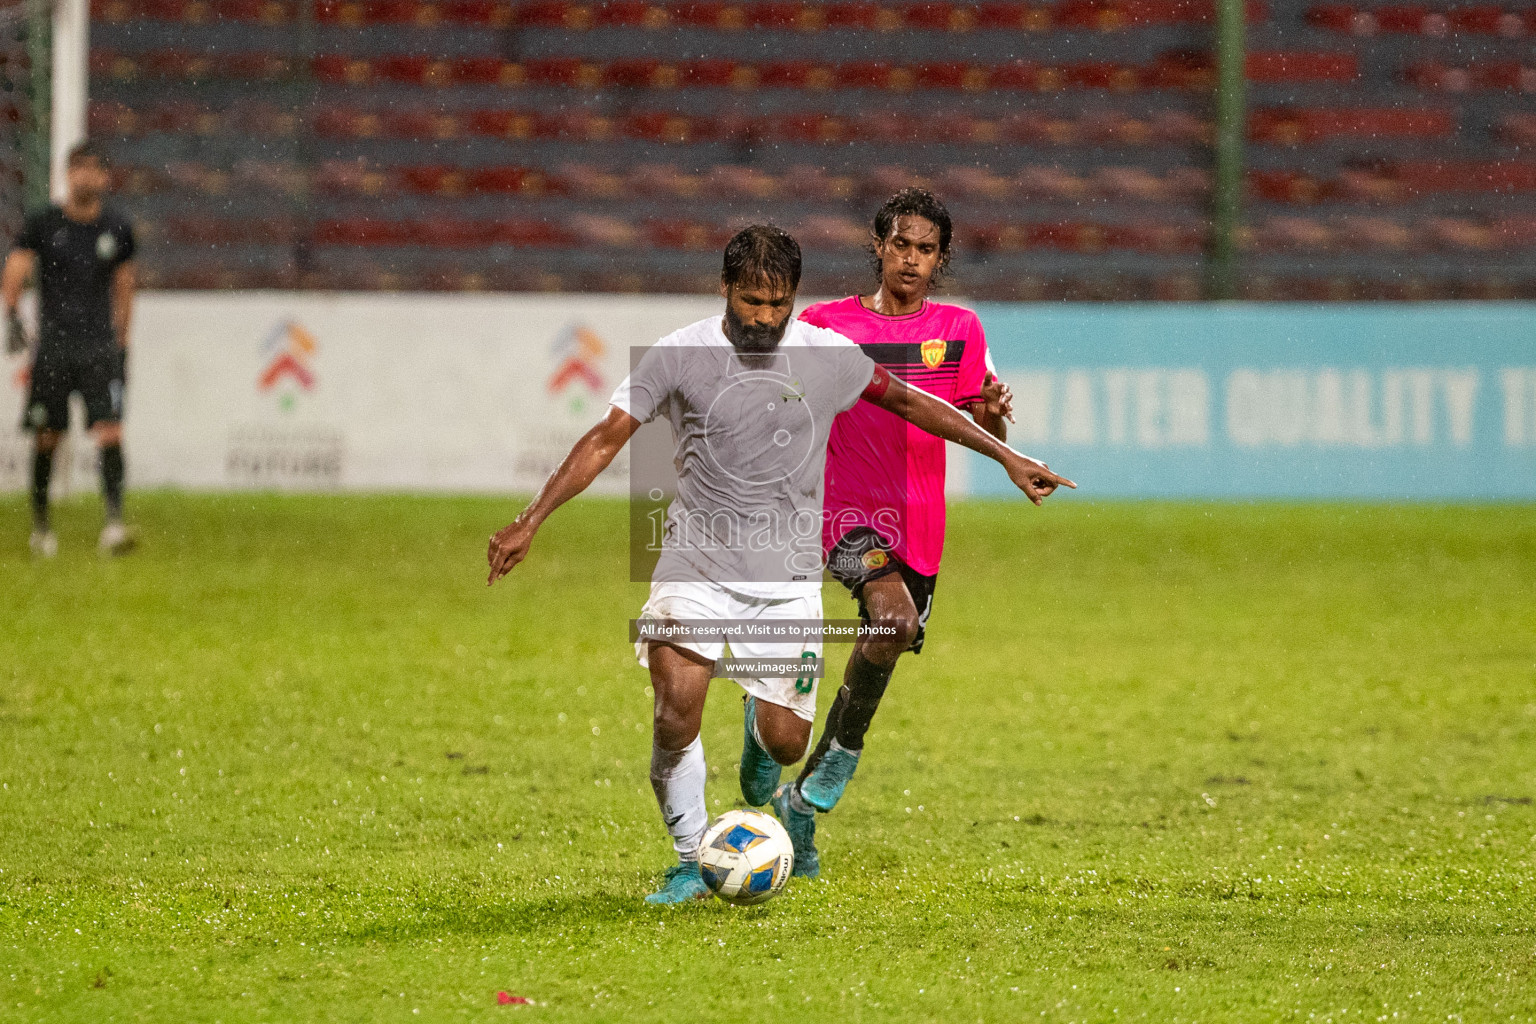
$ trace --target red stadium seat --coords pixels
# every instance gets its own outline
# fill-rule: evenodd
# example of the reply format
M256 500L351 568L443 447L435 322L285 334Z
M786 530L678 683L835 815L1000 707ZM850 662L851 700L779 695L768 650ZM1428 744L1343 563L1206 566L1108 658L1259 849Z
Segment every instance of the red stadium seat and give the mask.
M528 84L549 87L568 87L595 88L602 83L602 66L573 57L547 57L529 60L524 65Z
M1455 133L1455 118L1450 112L1442 110L1379 108L1375 109L1260 109L1249 118L1249 134L1254 141L1290 145L1351 137L1372 138L1442 138Z
M477 248L492 244L495 239L495 224L492 222L441 217L429 217L410 224L410 231L416 243L432 247Z
M677 24L697 28L708 28L726 31L736 31L747 27L747 16L743 8L737 4L720 2L716 0L703 0L703 2L685 2L671 5L671 17Z
M698 139L697 129L704 127L702 120L660 111L645 111L630 115L621 121L621 131L626 137L643 141L673 143L684 143Z
M317 80L325 84L358 86L368 84L373 80L374 74L372 65L369 60L339 55L323 55L315 57L311 63L312 73Z
M816 215L804 218L793 226L793 234L803 247L814 250L844 250L858 247L868 241L869 231L867 226L845 216Z
M903 11L906 28L930 31L968 32L978 25L977 12L968 4L959 4L943 2L924 2L907 5Z
M1477 62L1471 65L1470 71L1473 83L1480 88L1491 90L1532 93L1536 91L1536 65L1507 60Z
M720 195L736 199L757 200L772 199L785 194L780 180L756 168L738 165L726 165L713 167L707 174L707 188L710 195ZM790 193L803 198L814 198L799 192Z
M559 126L548 116L536 112L511 110L476 111L469 116L471 130L480 135L493 136L512 140L543 139L558 138Z
M1536 146L1536 113L1511 113L1503 116L1498 123L1496 130L1499 139L1509 145L1522 146Z
M1096 61L1085 61L1069 65L1064 70L1065 85L1070 88L1126 92L1133 91L1142 83L1137 69L1123 66L1112 62Z
M1524 251L1536 250L1536 216L1524 214L1501 217L1494 221L1490 228L1494 248L1507 250Z
M586 214L575 214L569 220L566 227L580 244L617 248L631 248L639 240L640 234L632 223L613 216Z
M88 130L92 136L116 136L129 137L139 134L143 127L143 121L134 109L120 102L95 100L90 103L87 114Z
M315 226L313 237L316 244L324 246L394 246L410 244L413 240L415 233L413 225L408 222L382 221L364 217L320 221Z
M1442 37L1452 34L1494 35L1509 38L1522 37L1536 32L1536 9L1511 10L1491 5L1460 7L1449 10L1437 10L1415 5L1401 5L1362 9L1349 4L1319 4L1307 10L1306 19L1312 25L1332 31L1361 36L1389 33Z
M657 219L645 221L644 230L652 245L659 248L714 252L719 250L730 237L730 233L720 226L680 219Z
M847 199L854 193L855 181L848 176L831 174L823 167L800 164L789 167L782 176L779 183L783 194L809 199L828 200Z
M559 247L573 245L577 240L575 233L560 225L540 220L505 220L491 223L489 235L492 244L519 246Z
M391 137L419 141L446 140L458 137L464 131L460 118L453 114L425 108L391 108L379 116L381 133Z
M1017 60L1007 64L997 65L992 68L989 78L989 85L994 90L1034 91L1039 87L1041 76L1041 67L1036 63Z
M1326 194L1325 184L1305 172L1280 170L1255 170L1248 172L1247 183L1248 192L1256 198L1272 202L1310 204L1320 201Z
M395 191L395 181L391 176L370 167L362 161L346 161L333 160L323 162L314 174L313 186L326 194L369 196L389 195Z
M377 116L350 108L326 106L317 110L311 121L311 130L320 138L343 139L374 137L379 134L379 120Z
M649 87L658 84L658 72L663 66L661 62L653 58L631 58L611 61L603 68L602 83L608 87L637 89ZM670 81L675 86L677 79L676 68L670 68Z
M468 26L488 28L505 28L513 23L514 9L511 3L501 0L445 0L441 5L444 20L450 23Z
M1536 162L1511 160L1479 161L1455 160L1434 160L1430 161L1404 161L1391 166L1388 171L1406 192L1423 194L1479 192L1505 193L1536 192Z
M1246 56L1246 77L1251 81L1264 83L1303 82L1352 82L1358 77L1358 59L1354 53L1291 51L1255 51Z
M805 8L796 0L759 0L745 6L743 11L748 27L773 31L793 31L803 27L801 18L803 10L815 10L811 8Z
M665 27L671 20L670 12L665 6L638 0L613 0L595 7L593 11L593 26L608 27L658 29Z
M1053 12L1049 6L1037 6L1013 2L981 3L976 10L976 24L978 28L989 30L1015 30L1038 33L1049 32L1053 25Z
M515 23L523 26L564 29L578 31L588 29L592 23L591 10L584 5L566 2L562 0L535 0L516 4Z
M899 15L879 4L865 0L846 0L842 2L825 5L822 9L825 27L832 30L858 30L862 31L889 30L899 27Z
M533 169L509 166L476 169L469 172L469 182L471 190L481 193L525 196L529 197L567 194L569 189L566 183L560 176Z
M1016 197L1013 182L1008 178L982 167L951 167L942 172L942 184L945 194L975 201L1003 202Z
M761 87L770 88L804 89L810 85L814 73L820 71L825 75L830 74L826 69L816 67L808 61L795 60L771 62L758 67L758 80Z
M465 172L460 168L441 165L400 167L395 171L403 188L409 192L445 196L461 196L467 192L467 180Z
M889 63L881 61L856 61L839 65L836 70L836 83L839 88L848 89L863 89L874 90L887 88L890 84L892 69Z

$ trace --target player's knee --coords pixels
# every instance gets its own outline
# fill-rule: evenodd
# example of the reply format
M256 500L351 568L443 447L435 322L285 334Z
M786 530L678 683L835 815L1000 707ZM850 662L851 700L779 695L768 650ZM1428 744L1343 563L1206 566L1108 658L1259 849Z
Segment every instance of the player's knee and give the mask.
M658 702L653 713L653 735L655 743L666 750L679 750L691 743L698 734L698 723L689 715L682 710Z
M804 722L801 727L790 726L783 728L775 735L763 737L766 750L780 765L792 765L805 756L811 735L811 723L796 718L796 722Z
M61 436L59 432L48 430L39 430L35 437L35 445L37 450L45 453L54 451L58 446Z
M891 652L898 653L907 649L916 637L919 627L918 617L915 609L908 611L889 612L872 619L872 644Z

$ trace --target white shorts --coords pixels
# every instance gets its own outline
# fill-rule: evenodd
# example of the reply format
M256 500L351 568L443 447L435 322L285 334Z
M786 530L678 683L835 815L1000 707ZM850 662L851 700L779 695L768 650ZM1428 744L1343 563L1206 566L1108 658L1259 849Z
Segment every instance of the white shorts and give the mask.
M651 585L650 595L639 616L641 620L822 620L821 591L801 597L779 600L749 598L713 584L694 582L658 582ZM813 677L736 678L734 680L755 698L787 708L806 721L815 722L817 679ZM822 658L823 645L820 639L792 643L761 642L736 637L729 641L732 658ZM727 644L724 639L713 641L690 639L667 642L711 660L722 658ZM640 640L634 645L640 666L648 667L648 641Z

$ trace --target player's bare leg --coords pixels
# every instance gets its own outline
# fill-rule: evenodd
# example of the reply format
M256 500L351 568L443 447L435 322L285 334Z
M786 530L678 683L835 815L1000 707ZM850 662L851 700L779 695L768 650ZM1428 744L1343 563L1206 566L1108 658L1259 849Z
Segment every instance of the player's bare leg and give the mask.
M796 762L805 754L810 740L812 723L800 717L788 708L748 694L744 697L743 750L740 768L740 783L745 801L752 806L759 806L768 802L778 786L782 767Z
M830 711L824 732L801 774L798 786L799 795L810 806L825 813L834 807L855 770L864 744L864 737L886 689L899 656L909 648L919 629L919 613L905 583L899 573L890 573L863 585L862 595L872 626L878 628L856 642L845 671L844 682Z
M819 873L819 855L814 843L816 811L831 811L857 767L868 727L885 691L898 658L912 644L919 627L919 613L902 577L895 572L864 584L861 593L873 627L880 627L869 636L859 638L850 656L842 685L828 714L823 733L796 781L776 791L773 803L795 846L795 874L815 878Z
M122 449L122 421L102 421L93 426L93 433L98 447L105 519L99 542L99 551L105 555L122 555L132 550L137 540L123 523L123 492L125 476L125 467Z
M645 897L648 903L673 904L708 898L709 892L699 873L697 850L708 819L705 797L706 766L699 733L714 662L695 653L665 643L651 642L648 646L648 661L654 696L653 719L653 749L649 776L668 832L671 836L680 862L667 871L661 889Z
M55 453L61 438L60 431L40 429L35 433L31 491L32 531L29 541L29 546L34 558L52 558L58 553L57 536L52 532L49 504L49 492Z
M708 820L705 792L707 769L699 735L714 662L694 652L665 643L650 642L647 656L654 694L651 782L680 863L668 870L662 889L647 897L647 902L671 904L706 898L709 893L698 871L698 846ZM811 735L811 724L783 706L757 700L757 733L769 754L781 764L792 764L804 753Z

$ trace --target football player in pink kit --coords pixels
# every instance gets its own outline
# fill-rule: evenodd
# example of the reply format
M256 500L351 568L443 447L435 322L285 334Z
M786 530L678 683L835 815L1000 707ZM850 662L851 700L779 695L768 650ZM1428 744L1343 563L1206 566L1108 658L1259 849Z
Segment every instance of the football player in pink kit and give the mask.
M795 844L795 874L817 876L820 862L814 845L815 813L831 811L857 767L865 735L901 653L921 650L943 549L945 518L946 443L914 428L887 411L863 403L836 417L830 434L825 477L824 547L830 573L852 591L865 621L885 628L883 635L864 636L856 644L818 743L796 781L779 787L772 801ZM1011 391L994 377L980 320L968 309L929 301L926 295L949 259L953 223L943 204L927 190L908 187L889 199L874 217L872 250L881 276L877 292L814 305L800 313L803 321L841 333L895 376L971 414L976 423L1002 441L1011 417Z

